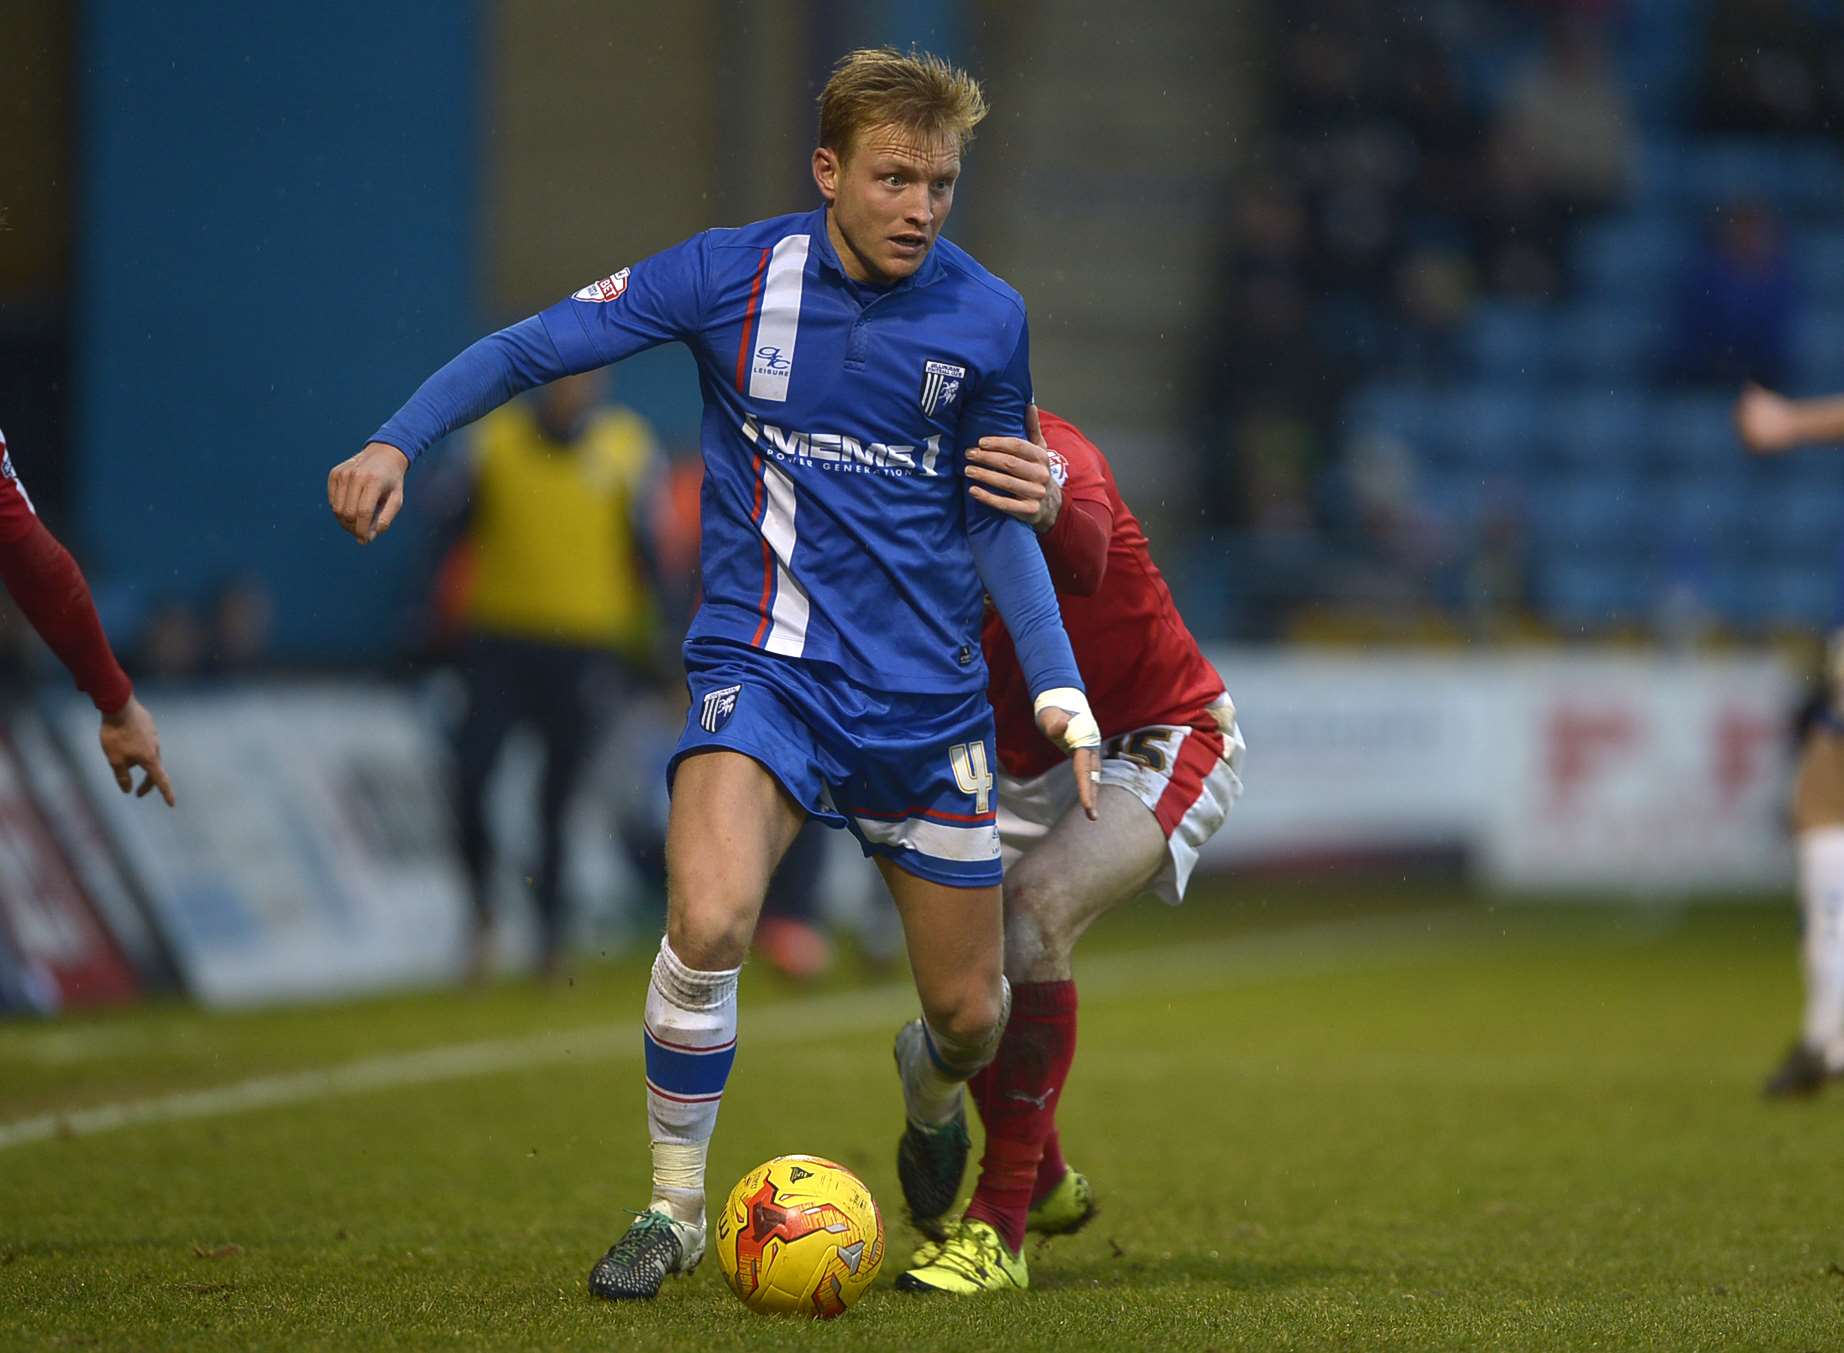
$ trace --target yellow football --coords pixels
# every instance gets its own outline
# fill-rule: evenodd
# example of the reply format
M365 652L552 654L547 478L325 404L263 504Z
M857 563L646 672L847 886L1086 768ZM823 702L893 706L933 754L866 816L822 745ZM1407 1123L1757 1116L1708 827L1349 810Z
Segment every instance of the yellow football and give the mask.
M881 1215L867 1186L851 1171L832 1161L807 1154L774 1157L745 1175L732 1190L714 1223L717 1258L729 1285L743 1303L755 1312L798 1314L825 1319L843 1314L871 1284L882 1262L886 1239Z

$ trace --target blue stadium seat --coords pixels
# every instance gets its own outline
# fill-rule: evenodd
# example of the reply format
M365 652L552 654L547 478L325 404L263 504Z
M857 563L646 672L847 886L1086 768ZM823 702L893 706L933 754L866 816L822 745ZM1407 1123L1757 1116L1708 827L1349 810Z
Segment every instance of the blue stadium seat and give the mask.
M1834 556L1844 535L1844 491L1819 492L1796 478L1786 478L1754 484L1748 494L1745 530L1762 553L1790 562L1803 561L1809 566Z
M1695 225L1672 217L1632 215L1596 225L1581 233L1575 248L1575 263L1584 292L1610 299L1624 297L1656 302L1674 288L1696 241Z
M1817 143L1788 144L1760 139L1728 139L1694 148L1684 169L1688 206L1705 211L1744 201L1765 202L1788 214L1835 212L1844 202L1844 162L1833 147Z
M1649 459L1667 468L1686 471L1706 467L1739 471L1745 454L1736 435L1732 417L1733 396L1719 395L1672 396L1653 402L1648 413Z
M1815 217L1835 219L1844 206L1844 153L1830 141L1817 141L1777 152L1783 175L1777 199L1786 209Z
M1802 317L1795 334L1793 361L1795 387L1804 394L1844 389L1844 308L1814 308Z
M1456 464L1469 467L1482 476L1525 475L1542 445L1542 397L1527 390L1495 385L1480 385L1463 389L1433 403L1437 430L1433 438Z
M1642 211L1669 214L1676 211L1687 195L1689 150L1682 141L1667 137L1653 137L1641 141L1634 159L1630 185L1633 204Z
M1487 302L1476 309L1465 339L1473 371L1483 378L1504 382L1544 380L1558 347L1550 312L1537 306Z
M1576 394L1553 401L1545 413L1551 449L1561 462L1601 471L1613 466L1635 467L1642 462L1649 439L1646 405L1636 394L1592 393Z
M1746 587L1748 613L1739 619L1748 622L1821 628L1830 625L1836 616L1839 580L1835 568L1817 567L1795 563L1773 563L1742 568L1740 575Z
M1844 228L1810 228L1800 233L1793 245L1796 272L1803 292L1815 302L1833 305L1844 304Z
M1431 472L1423 475L1418 485L1418 496L1423 506L1449 528L1463 532L1469 531L1479 522L1484 506L1500 492L1476 473L1466 472Z
M1746 486L1732 479L1691 477L1660 484L1651 495L1653 529L1659 542L1668 549L1695 547L1716 554L1730 554L1741 547L1750 522L1750 502Z
M1375 382L1366 386L1346 404L1345 424L1348 435L1358 437L1382 433L1397 437L1419 450L1429 441L1433 421L1431 399L1425 388L1416 385L1390 382Z
M1629 476L1585 474L1535 486L1526 501L1533 546L1543 560L1589 556L1603 558L1632 554L1643 536L1639 528L1646 505L1639 482Z
M1649 306L1614 302L1576 306L1560 317L1554 327L1556 350L1553 363L1557 375L1584 382L1603 382L1615 388L1640 382L1652 371L1665 340L1664 324L1657 310Z
M1651 607L1651 589L1647 572L1640 566L1613 558L1571 557L1539 562L1537 593L1551 617L1563 625L1591 631L1639 618Z

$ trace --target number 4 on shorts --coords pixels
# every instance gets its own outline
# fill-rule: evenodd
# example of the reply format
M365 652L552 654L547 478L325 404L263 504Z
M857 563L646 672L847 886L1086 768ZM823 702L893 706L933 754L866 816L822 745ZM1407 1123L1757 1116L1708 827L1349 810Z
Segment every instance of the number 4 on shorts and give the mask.
M976 797L976 813L983 814L989 811L994 778L990 769L986 747L983 741L951 745L949 752L951 765L957 786L964 793Z

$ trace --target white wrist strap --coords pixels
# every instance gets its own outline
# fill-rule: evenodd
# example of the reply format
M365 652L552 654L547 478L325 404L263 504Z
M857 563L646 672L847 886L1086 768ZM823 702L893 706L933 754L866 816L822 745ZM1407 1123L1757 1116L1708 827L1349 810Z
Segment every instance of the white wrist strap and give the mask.
M1069 713L1069 721L1063 736L1055 741L1066 753L1080 748L1099 747L1101 740L1098 724L1091 711L1085 693L1075 688L1054 688L1038 695L1034 702L1034 714L1040 715L1049 706Z

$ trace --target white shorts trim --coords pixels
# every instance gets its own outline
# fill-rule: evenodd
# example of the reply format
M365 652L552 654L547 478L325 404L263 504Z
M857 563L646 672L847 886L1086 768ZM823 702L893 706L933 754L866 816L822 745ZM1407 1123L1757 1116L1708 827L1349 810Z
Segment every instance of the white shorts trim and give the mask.
M1197 794L1167 836L1167 855L1144 890L1171 906L1181 903L1202 846L1222 827L1243 785L1232 761L1215 757ZM1009 872L1069 812L1078 810L1076 786L1067 765L1060 765L1036 777L1021 779L999 774L997 819L1004 868ZM1185 744L1197 730L1186 726L1152 725L1107 741L1102 761L1101 782L1130 790L1155 816L1168 791ZM1169 752L1157 769L1145 759L1108 753L1129 749L1136 738L1150 738ZM1232 724L1225 734L1226 749L1238 754L1243 746L1238 729Z
M986 862L1001 857L1001 841L995 825L953 826L915 817L893 821L854 816L853 821L866 840L883 846L914 851L939 859L968 863Z

